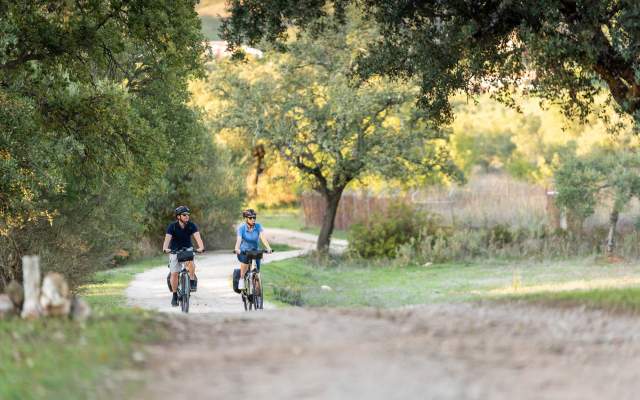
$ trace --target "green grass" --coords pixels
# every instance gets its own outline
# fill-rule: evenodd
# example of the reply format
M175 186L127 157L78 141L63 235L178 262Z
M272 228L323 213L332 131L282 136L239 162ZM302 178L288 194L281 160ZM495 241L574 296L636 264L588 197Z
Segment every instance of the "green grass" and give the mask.
M628 287L626 288L608 288L559 292L545 292L507 297L508 300L519 300L554 306L585 306L589 308L604 309L616 312L636 313L640 312L640 287Z
M278 210L268 210L259 214L258 221L265 229L274 228L279 228L286 229L318 235L320 231L320 227L306 226L300 210L296 209L282 209ZM335 229L331 237L339 239L347 239L347 231Z
M273 251L280 252L289 251L298 249L298 248L290 246L286 244L272 243L270 243L270 245Z
M640 265L600 265L592 260L577 260L544 263L528 262L511 263L507 262L493 262L462 264L453 263L425 266L393 266L380 263L372 263L368 266L361 262L348 261L327 266L317 263L312 258L298 258L273 263L263 271L267 299L298 305L313 307L320 306L355 307L363 306L392 307L415 304L484 300L541 299L565 298L581 303L600 304L604 307L640 303L640 299L633 296L640 293ZM332 290L322 290L322 285L327 286Z
M18 318L0 321L0 399L7 400L49 399L82 399L123 397L136 386L129 380L118 380L118 374L130 369L140 368L133 359L132 355L142 343L162 339L165 328L154 313L125 307L124 289L135 274L164 261L157 258L98 273L95 282L81 288L80 293L92 306L93 317L83 324L60 318L45 318L35 321L24 321Z

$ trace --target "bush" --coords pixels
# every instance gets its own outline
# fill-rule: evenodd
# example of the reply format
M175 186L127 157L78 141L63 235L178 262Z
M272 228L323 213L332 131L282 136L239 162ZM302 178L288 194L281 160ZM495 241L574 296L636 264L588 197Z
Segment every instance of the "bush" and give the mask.
M435 216L401 203L389 207L384 213L380 212L374 213L367 223L359 223L352 225L348 233L349 251L353 254L366 258L395 257L398 251L399 247L406 244L422 235L432 235L441 230L439 219Z
M542 225L525 228L501 224L480 228L457 226L451 227L443 226L437 217L423 211L416 210L409 205L399 204L393 206L384 214L380 213L373 215L368 224L361 223L352 226L349 232L349 249L352 256L366 258L396 258L395 262L400 265L421 264L432 262L467 261L496 258L505 259L552 259L589 256L604 254L607 227L596 227L577 233L562 230L550 231ZM619 232L618 237L617 256L632 258L640 257L640 232Z

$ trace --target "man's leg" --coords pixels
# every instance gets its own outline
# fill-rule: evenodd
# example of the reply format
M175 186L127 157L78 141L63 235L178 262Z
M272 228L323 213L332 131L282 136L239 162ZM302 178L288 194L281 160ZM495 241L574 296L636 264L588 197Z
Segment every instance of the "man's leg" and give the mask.
M171 272L171 276L170 280L172 288L172 292L175 293L177 292L178 284L178 273L176 272Z
M197 279L195 273L195 261L190 261L185 263L189 274L190 280L190 284L192 291L196 291L197 289Z
M170 278L170 282L172 291L172 299L171 303L174 307L178 305L178 298L177 294L178 282L179 264L177 260L177 256L174 254L170 254L170 261L169 265L171 274Z

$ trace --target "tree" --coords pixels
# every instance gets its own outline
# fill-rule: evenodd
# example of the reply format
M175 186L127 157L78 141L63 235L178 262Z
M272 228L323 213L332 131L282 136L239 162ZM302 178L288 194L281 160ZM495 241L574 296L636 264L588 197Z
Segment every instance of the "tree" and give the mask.
M610 255L615 250L615 234L619 215L624 209L633 197L640 197L640 154L634 151L601 148L583 156L576 156L573 152L554 173L554 177L558 191L557 204L568 210L581 221L593 214L596 206L600 203L609 200L611 207L607 240L607 251Z
M215 176L227 183L226 173L218 172L224 159L214 144L197 111L188 106L189 94L187 84L190 79L203 76L206 47L194 7L197 1L147 0L28 1L24 2L0 0L0 291L7 280L20 277L20 255L29 252L41 254L44 267L60 270L75 281L89 276L88 271L108 264L117 249L133 250L143 236L155 234L155 226L164 226L177 202L212 203L229 200L237 205L240 193L230 195L203 183L203 176ZM227 218L220 218L215 224L227 222Z
M325 27L317 22L322 16L333 13L343 20L349 4L358 4L379 27L381 35L372 42L359 60L357 70L364 78L378 73L398 78L417 77L421 83L420 103L437 121L446 122L452 119L452 108L448 99L453 92L462 91L472 95L487 88L493 89L496 97L512 104L511 88L524 85L532 93L551 102L561 104L567 116L584 118L592 112L597 94L604 91L613 99L619 111L634 118L637 127L640 123L640 18L640 3L633 0L546 0L534 2L520 1L469 1L463 0L407 2L392 2L381 0L296 1L266 0L233 0L230 5L231 16L223 23L223 35L234 47L245 41L254 43L263 38L282 43L292 25L316 31Z
M212 88L227 101L216 119L220 128L241 128L256 140L265 142L278 151L279 155L304 176L315 190L323 196L327 206L317 244L318 251L327 251L333 230L336 213L341 196L349 183L368 174L399 178L408 181L413 177L434 176L459 177L458 171L450 160L447 145L448 131L435 129L424 111L414 108L413 103L417 92L415 87L408 84L391 83L384 79L371 79L356 89L351 86L349 73L357 51L375 33L363 22L354 17L352 23L317 37L303 34L290 44L290 52L285 55L274 55L264 60L239 66L223 63L212 75ZM322 23L332 23L330 18Z

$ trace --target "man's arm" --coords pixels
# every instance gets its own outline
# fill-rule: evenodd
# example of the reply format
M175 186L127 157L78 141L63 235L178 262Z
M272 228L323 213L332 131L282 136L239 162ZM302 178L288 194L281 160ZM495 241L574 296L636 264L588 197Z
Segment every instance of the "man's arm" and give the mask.
M194 239L195 239L198 246L197 251L200 252L204 251L204 246L203 242L201 238L200 232L198 231L193 234Z
M169 251L169 245L173 235L167 234L166 233L162 249L164 253L168 253Z

